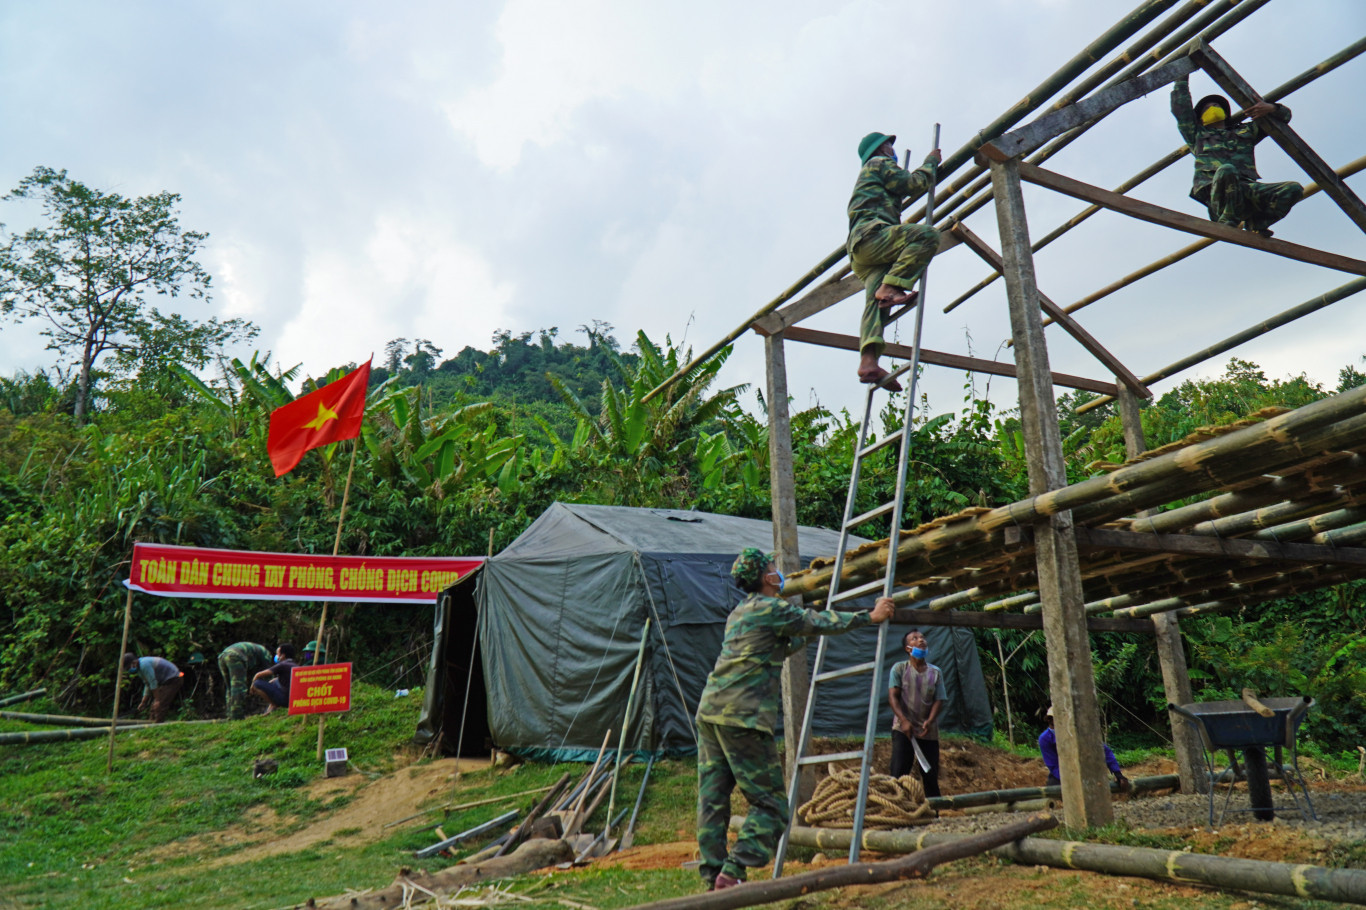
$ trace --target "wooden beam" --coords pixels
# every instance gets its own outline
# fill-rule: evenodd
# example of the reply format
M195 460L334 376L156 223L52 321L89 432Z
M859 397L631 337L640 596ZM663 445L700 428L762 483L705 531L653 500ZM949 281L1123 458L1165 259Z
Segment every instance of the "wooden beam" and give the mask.
M1015 378L1018 372L1014 364L931 350L922 348L920 354L921 364L927 364ZM854 336L797 327L785 329L783 334L789 340L858 352L860 340ZM1052 373L1053 382L1060 386L1097 392L1106 395L1115 395L1118 391L1117 384L1068 374ZM884 351L885 355L902 359L911 359L911 347L888 342Z
M1152 393L1130 370L1054 302L1041 291L1037 291L1038 304L1060 325L1128 387L1141 397L1152 398ZM984 241L961 222L955 222L950 231L961 238L968 247L999 272L1003 270L1001 256Z
M1146 95L1194 71L1198 65L1189 57L1182 57L1166 65L1103 90L1058 111L1044 115L1027 125L1004 135L982 146L981 152L991 160L1001 161L1029 154L1050 140L1071 130L1099 120L1123 105Z
M1108 825L1114 818L1103 755L1096 692L1072 511L1060 510L1034 524L1038 587L1042 603L1050 691L1055 711L1059 765L1066 823L1071 829ZM1038 497L1068 485L1056 407L1041 316L1018 161L991 164L992 187L1003 254L1003 268L1017 365L1020 412L1026 446L1029 492Z
M855 275L847 274L837 280L832 280L822 284L792 303L755 321L751 326L758 334L765 335L775 334L865 290L862 283ZM962 242L958 237L946 231L940 233L939 245L935 255L941 254Z
M798 539L798 526L784 338L781 333L765 338L766 384L766 401L768 406L771 507L775 560L780 571L788 575L801 569ZM781 695L785 730L801 730L810 686L806 649L798 649L784 661L781 673ZM798 736L785 737L786 769L798 768ZM799 793L803 799L809 799L815 787L814 769L803 769ZM787 600L800 609L804 599L799 594Z
M1291 259L1366 277L1366 262L1241 230L1111 192L1021 161L1020 166L1021 178L1029 182L1137 219L1204 237L1227 242Z
M777 334L803 320L864 291L863 283L852 273L837 281L822 284L792 303L754 322L751 327L759 334L767 336Z
M998 628L1021 630L1042 630L1044 618L1039 614L947 610L943 611L904 608L896 610L891 622L897 625L936 627ZM1128 619L1116 618L1090 617L1087 621L1088 632L1109 632L1153 635L1155 630L1150 620L1145 618Z
M1280 543L1269 540L1238 538L1225 539L1185 534L1153 534L1105 529L1077 528L1078 545L1085 548L1131 550L1168 553L1200 557L1214 557L1328 564L1366 565L1366 548L1328 546L1297 543Z
M1274 116L1266 116L1257 121L1258 125L1304 170L1362 231L1366 233L1366 205L1316 152L1285 122ZM1262 97L1212 48L1203 41L1199 41L1190 55L1222 89L1228 92L1236 103L1246 108L1262 101Z

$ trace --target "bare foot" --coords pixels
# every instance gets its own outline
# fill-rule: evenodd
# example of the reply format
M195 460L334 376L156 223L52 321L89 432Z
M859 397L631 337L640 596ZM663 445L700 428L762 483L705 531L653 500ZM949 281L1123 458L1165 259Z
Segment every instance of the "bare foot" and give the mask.
M906 290L892 285L882 284L875 293L874 297L879 309L888 309L913 302L919 294L917 290Z
M878 384L889 375L887 371L879 367L875 367L871 370L860 369L858 373L859 381L866 384ZM898 381L893 379L881 386L890 392L898 392L902 391L902 387Z

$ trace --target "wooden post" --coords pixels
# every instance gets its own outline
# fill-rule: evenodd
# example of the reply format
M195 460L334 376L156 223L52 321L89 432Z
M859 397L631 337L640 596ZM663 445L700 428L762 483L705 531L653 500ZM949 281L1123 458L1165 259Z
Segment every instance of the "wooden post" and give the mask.
M795 498L795 487L785 357L784 336L780 333L765 337L767 399L769 419L770 486L775 558L780 571L788 576L801 568ZM786 766L790 773L797 768L799 738L810 687L806 649L801 649L785 660L781 678ZM800 801L805 802L815 790L814 770L808 768L801 771ZM788 598L796 606L802 606L802 596Z
M1066 824L1075 829L1109 824L1113 819L1102 746L1078 555L1070 511L1060 511L1034 525L1037 567L1045 633ZM1014 159L990 164L1018 373L1019 396L1028 460L1029 487L1033 496L1066 486L1065 467L1021 186L1019 161Z
M1164 685L1166 701L1179 705L1189 704L1193 699L1178 619L1168 610L1151 616L1156 635L1156 647ZM1189 793L1207 792L1209 786L1203 754L1203 747L1191 724L1172 720L1171 727L1182 792ZM1121 386L1118 395L1119 409L1127 457L1134 458L1147 450L1138 400L1129 389Z
M133 591L131 586L128 586L121 645L118 655L115 696L111 716L106 773L112 773L112 767L114 751L114 744L119 714L121 687L123 679L124 656L127 652L127 644L130 632Z

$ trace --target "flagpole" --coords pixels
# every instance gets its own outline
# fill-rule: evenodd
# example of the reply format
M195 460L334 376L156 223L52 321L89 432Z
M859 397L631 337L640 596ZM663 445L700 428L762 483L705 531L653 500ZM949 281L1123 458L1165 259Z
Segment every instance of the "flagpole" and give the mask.
M334 542L333 557L338 556L354 470L359 441L359 436L353 438L353 445ZM324 600L317 638L318 646L314 654L314 665L318 664L321 656L324 652L324 633L329 602ZM317 748L317 759L322 760L324 756L324 745L325 713L319 713Z
M110 734L106 773L111 775L113 761L115 737L119 712L121 688L124 672L124 656L127 652L127 644L130 631L131 619L131 607L133 599L133 588L129 586L127 592L124 621L121 645L118 656L118 667L116 677L115 697L111 717Z

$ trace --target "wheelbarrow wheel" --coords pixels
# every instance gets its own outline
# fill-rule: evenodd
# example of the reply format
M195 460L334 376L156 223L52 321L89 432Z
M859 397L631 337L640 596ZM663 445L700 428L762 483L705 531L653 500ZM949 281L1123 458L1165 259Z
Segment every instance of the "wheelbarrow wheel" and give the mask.
M1260 746L1253 746L1244 749L1244 758L1250 803L1255 819L1268 821L1274 819L1274 811L1265 748Z

